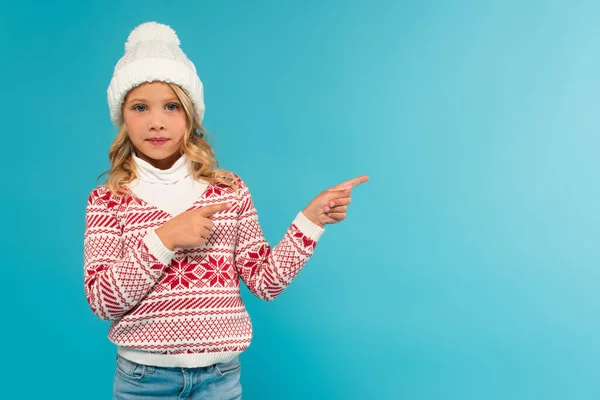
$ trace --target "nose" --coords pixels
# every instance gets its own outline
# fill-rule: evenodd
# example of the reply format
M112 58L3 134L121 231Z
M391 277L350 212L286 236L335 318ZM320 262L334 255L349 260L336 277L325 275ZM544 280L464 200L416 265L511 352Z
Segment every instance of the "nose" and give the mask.
M161 113L153 113L153 114L150 121L150 130L155 131L160 131L165 129L165 123L163 117Z

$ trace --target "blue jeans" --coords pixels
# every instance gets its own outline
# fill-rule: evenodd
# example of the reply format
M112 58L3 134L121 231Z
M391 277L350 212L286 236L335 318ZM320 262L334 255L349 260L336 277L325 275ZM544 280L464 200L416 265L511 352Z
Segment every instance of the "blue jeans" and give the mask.
M226 363L218 363L209 367L191 368L177 368L148 366L135 363L117 355L117 366L114 379L113 400L124 400L161 399L178 400L207 399L234 400L241 399L242 388L240 381L240 363L239 356Z

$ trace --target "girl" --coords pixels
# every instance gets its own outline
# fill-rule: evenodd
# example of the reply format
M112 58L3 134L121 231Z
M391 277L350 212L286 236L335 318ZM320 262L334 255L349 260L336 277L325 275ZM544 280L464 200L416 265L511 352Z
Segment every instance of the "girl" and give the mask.
M367 180L366 176L350 180L321 193L298 214L277 246L271 248L264 237L248 187L238 175L219 169L212 149L205 140L202 122L204 112L203 87L195 68L182 51L176 33L168 26L152 22L140 25L132 31L125 45L125 53L116 66L107 92L111 118L119 130L109 152L111 165L106 183L94 189L88 198L84 244L84 280L86 297L93 312L100 318L112 321L107 338L117 346L116 369L113 392L113 399L239 399L241 395L239 355L249 346L252 335L251 322L240 295L240 277L255 296L268 301L276 298L291 282L313 253L325 225L340 222L346 217L352 187Z

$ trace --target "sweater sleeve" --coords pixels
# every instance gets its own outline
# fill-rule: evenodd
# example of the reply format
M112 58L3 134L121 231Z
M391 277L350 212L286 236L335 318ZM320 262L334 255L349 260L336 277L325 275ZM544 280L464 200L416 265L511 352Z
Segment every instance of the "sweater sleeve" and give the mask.
M314 224L300 212L289 227L278 244L272 248L265 238L258 220L257 210L255 209L248 187L239 179L240 185L240 195L238 221L238 229L235 253L235 264L241 278L252 293L259 298L268 301L275 299L291 282L297 275L314 252L317 242L325 229Z
M114 320L120 318L139 303L157 282L167 268L174 253L164 247L155 233L151 231L133 246L128 248L123 245L122 230L117 219L115 209L116 202L106 188L99 187L89 195L86 211L86 224L84 238L84 287L87 300L93 312L99 317L105 320Z

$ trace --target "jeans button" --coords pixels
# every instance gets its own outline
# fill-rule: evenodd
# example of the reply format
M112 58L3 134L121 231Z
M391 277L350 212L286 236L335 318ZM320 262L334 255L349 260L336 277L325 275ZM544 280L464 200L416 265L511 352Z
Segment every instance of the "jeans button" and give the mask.
M214 366L209 366L207 370L208 373L213 373L214 369Z

